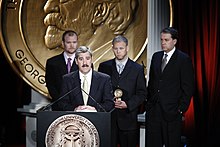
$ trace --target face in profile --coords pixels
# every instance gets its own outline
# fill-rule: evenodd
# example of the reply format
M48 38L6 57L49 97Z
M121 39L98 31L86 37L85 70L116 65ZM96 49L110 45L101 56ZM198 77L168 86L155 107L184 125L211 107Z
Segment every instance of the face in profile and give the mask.
M46 15L44 19L44 23L47 28L44 37L45 41L45 45L50 49L56 49L57 47L61 47L62 37L63 32L68 29L74 30L78 34L81 44L85 45L92 36L101 33L103 39L103 31L97 31L96 32L97 28L102 28L106 29L113 34L120 34L124 32L131 22L132 20L137 3L136 0L127 0L125 1L113 0L57 0L48 0L44 7L44 11Z
M84 29L88 29L92 28L90 22L89 18L93 17L92 16L92 13L87 11L82 11L82 10L86 9L87 6L85 6L86 0L66 0L65 2L54 0L48 0L44 7L44 10L46 14L46 16L44 20L44 23L47 28L45 36L45 42L46 46L50 49L53 49L61 45L62 40L61 40L63 32L68 29L71 29L78 33L78 36L81 32L81 29L84 28ZM87 17L82 17L83 15Z

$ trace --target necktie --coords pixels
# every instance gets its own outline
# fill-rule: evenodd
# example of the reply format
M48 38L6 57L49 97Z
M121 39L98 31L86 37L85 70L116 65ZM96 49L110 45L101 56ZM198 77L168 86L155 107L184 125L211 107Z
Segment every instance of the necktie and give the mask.
M122 63L119 63L118 66L118 73L121 74L123 70L124 66Z
M88 81L87 81L86 76L84 76L83 84L82 87L83 87L83 90L85 90L83 91L83 101L84 101L84 105L87 105L87 101L88 101L88 95L87 95L88 94ZM84 92L84 91L86 91ZM85 93L86 92L86 93Z
M167 56L169 55L165 54L164 53L164 58L162 60L161 69L162 73L167 63Z
M73 59L69 58L68 57L67 66L68 73L70 73L71 65L71 60Z

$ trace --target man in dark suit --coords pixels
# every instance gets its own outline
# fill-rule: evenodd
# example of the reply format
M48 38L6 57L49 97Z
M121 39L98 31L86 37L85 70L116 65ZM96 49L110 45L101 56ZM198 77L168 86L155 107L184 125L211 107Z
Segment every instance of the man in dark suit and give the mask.
M135 147L138 143L138 139L139 127L137 119L137 114L138 116L140 106L142 105L146 98L147 92L146 83L143 66L136 63L129 58L127 54L129 49L128 44L128 39L123 36L118 35L114 38L112 42L113 47L112 48L115 58L104 62L99 64L98 71L105 73L111 76L112 83L115 96L115 105L117 116L116 120L117 122L117 137L120 147ZM122 68L118 66L122 66Z
M147 139L146 141L147 147L161 147L165 144L166 147L180 147L181 143L181 138L182 116L184 112L186 112L189 106L192 95L193 97L194 87L194 75L193 66L190 57L186 54L179 50L175 47L178 37L178 31L171 27L167 27L161 31L161 47L163 51L160 51L153 54L151 62L150 69L148 85L148 92L147 103L146 107L147 111L146 116L147 120L146 127L147 127L146 132Z
M106 74L97 72L93 70L92 65L92 54L89 48L85 46L80 46L76 51L76 57L75 55L76 63L80 69L78 70L70 73L63 76L63 80L61 88L61 95L67 95L62 99L58 102L58 104L59 110L70 111L104 111L111 111L114 107L113 94L111 80L110 76Z
M71 66L70 71L70 72L78 69L78 67L75 62L74 60L75 56L75 50L77 49L78 43L78 38L77 33L71 30L70 30L63 32L62 40L62 44L64 48L64 51L60 54L55 56L48 59L46 63L46 71L45 76L46 84L49 94L52 99L52 101L54 101L58 99L60 95L60 91L62 78L63 75L68 73L67 65L68 61L68 58L72 59L70 61ZM56 104L55 104L51 107L54 109L56 109Z

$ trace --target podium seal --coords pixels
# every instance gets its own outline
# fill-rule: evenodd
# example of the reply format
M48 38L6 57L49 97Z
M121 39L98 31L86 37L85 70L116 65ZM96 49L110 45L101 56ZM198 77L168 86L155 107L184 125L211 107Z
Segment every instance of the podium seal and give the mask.
M93 124L86 118L82 116L74 114L67 114L69 115L64 115L58 118L53 122L51 124L48 129L46 134L45 141L46 147L50 147L54 146L61 147L99 147L100 143L99 135L97 130Z

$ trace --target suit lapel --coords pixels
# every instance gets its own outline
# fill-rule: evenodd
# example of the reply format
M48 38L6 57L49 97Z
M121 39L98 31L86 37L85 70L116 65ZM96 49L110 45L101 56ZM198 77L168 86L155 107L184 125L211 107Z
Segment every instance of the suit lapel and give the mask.
M121 78L120 76L121 79L125 78L127 74L131 72L131 65L132 63L130 59L129 58L121 74Z
M171 67L173 67L173 66L176 62L177 55L178 53L177 49L176 49L171 57L169 61L164 69L163 73L164 72L167 72L165 71Z
M67 74L67 67L63 53L64 52L62 52L59 57L61 59L58 59L62 62L59 62L62 69L60 70L63 71L63 73ZM78 70L78 66L74 60L73 63L71 67L71 72L74 71Z
M62 52L59 56L59 59L58 60L60 61L56 62L59 64L60 70L59 72L63 73L61 74L66 74L67 72L67 68L66 64L63 53Z
M74 60L73 63L71 67L71 71L73 71L78 70L78 66Z
M99 79L99 75L94 71L92 73L92 79L91 83L90 90L89 94L91 95L95 95L95 93L97 90L100 80L97 79Z
M161 69L162 61L162 60L164 53L162 50L158 55L156 61L159 62L154 65L159 65L156 67L157 73L163 74L162 73Z
M78 87L80 88L76 91L81 91L81 84L79 76L79 71L78 70L73 73L71 74L73 74L72 79L73 77L73 85L76 85L74 87L80 86ZM79 101L79 104L84 104L82 97L83 97L82 94L82 92L78 92L80 93L76 92L77 93L76 97L76 100Z
M115 59L113 59L112 61L111 72L112 70L112 75L111 76L113 81L118 81L118 76L119 78L118 74L119 75L117 71Z

